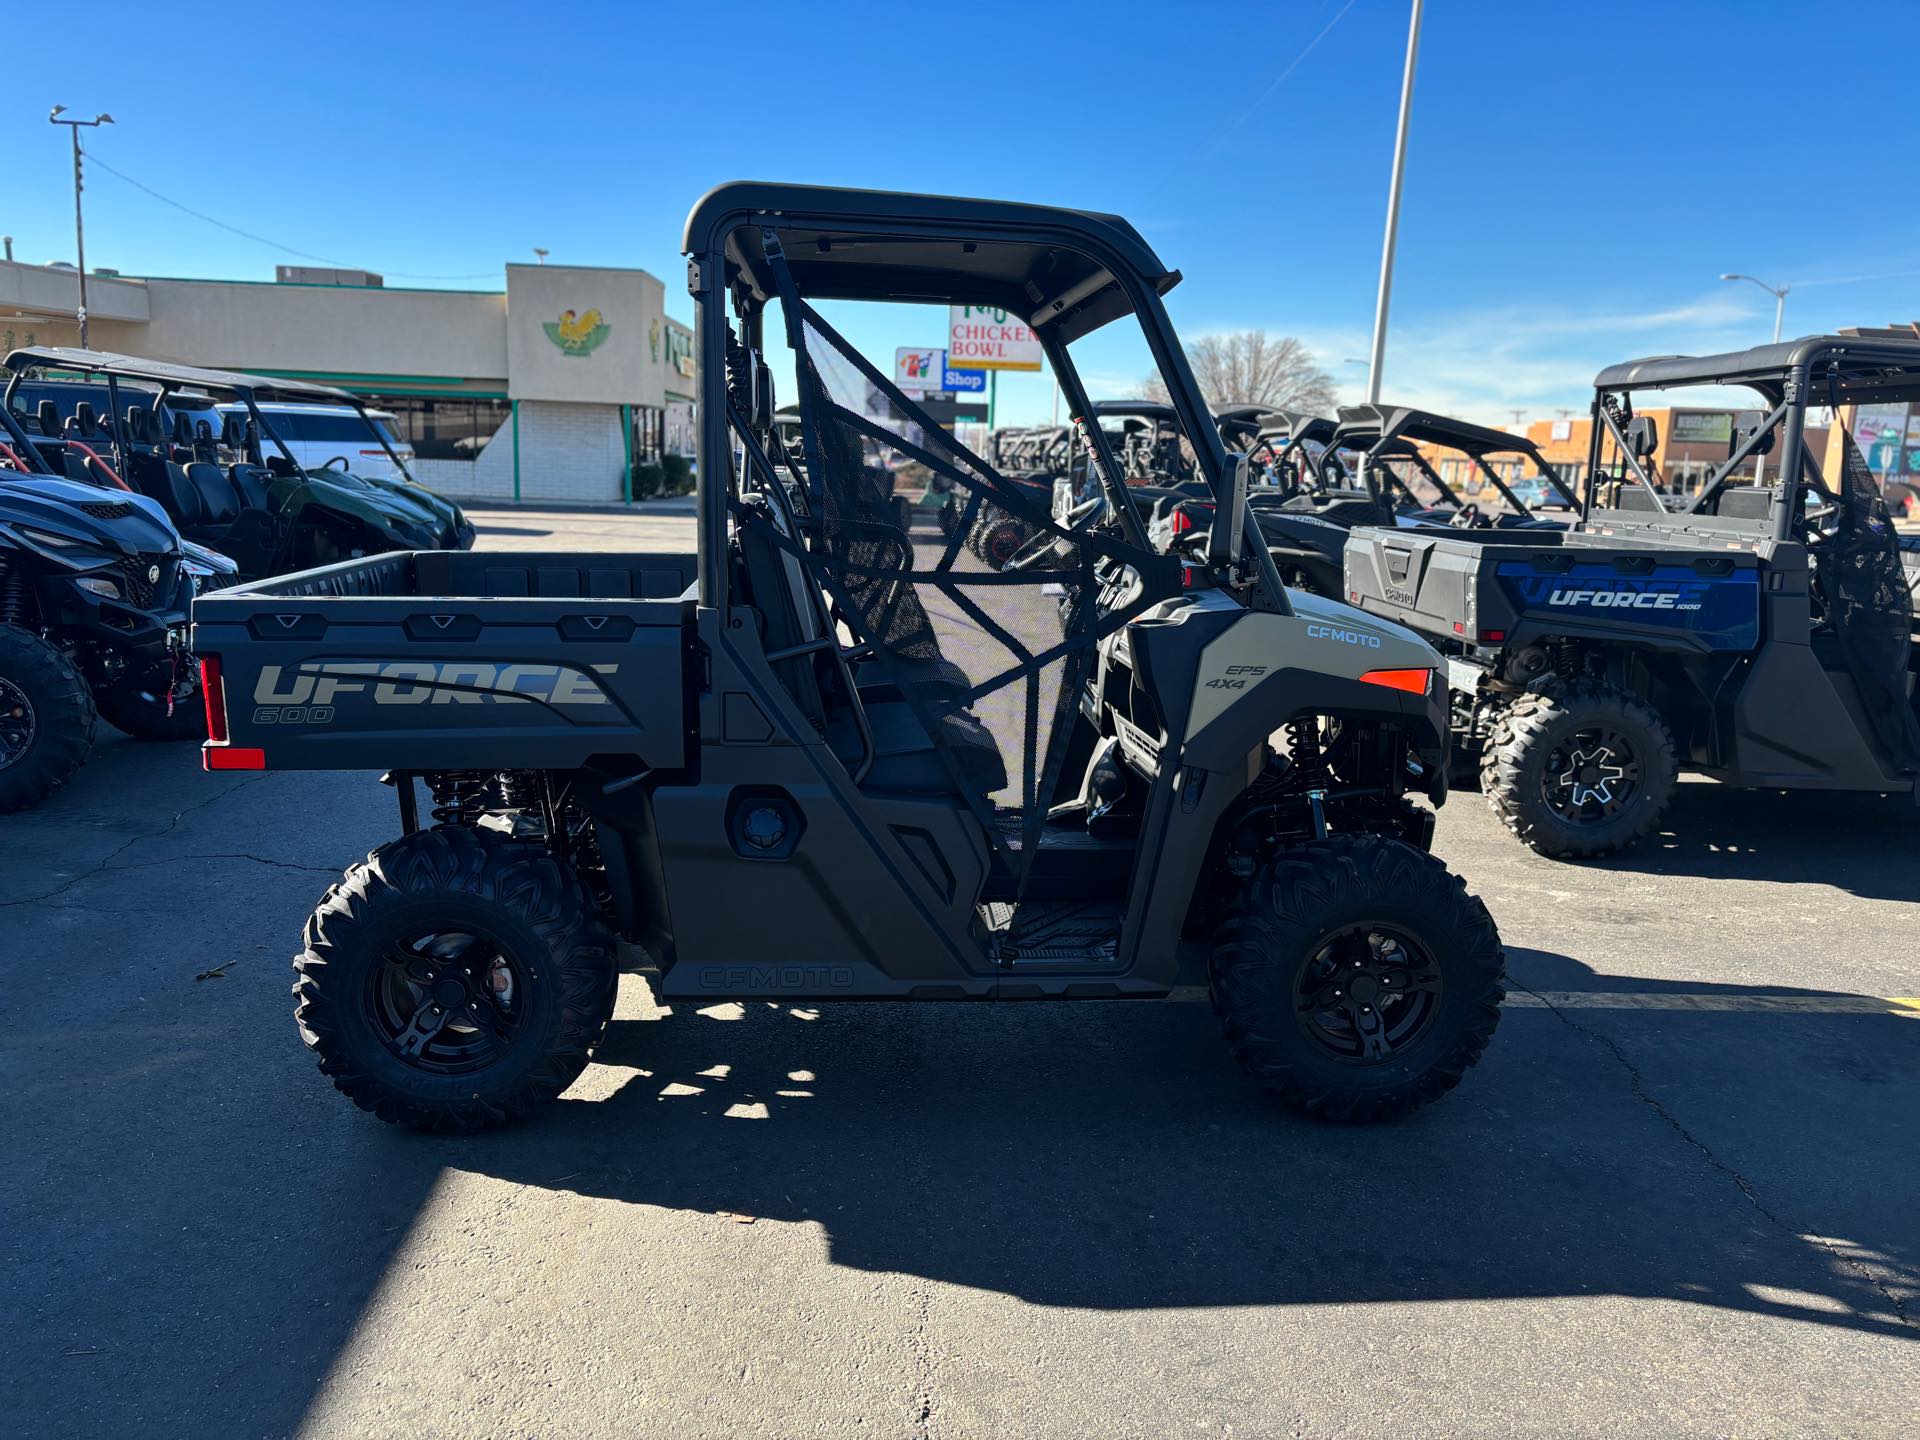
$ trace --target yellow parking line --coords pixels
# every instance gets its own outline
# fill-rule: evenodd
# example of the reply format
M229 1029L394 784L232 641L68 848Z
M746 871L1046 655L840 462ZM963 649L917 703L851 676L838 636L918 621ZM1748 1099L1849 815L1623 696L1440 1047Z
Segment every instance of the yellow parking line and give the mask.
M1920 997L1879 997L1849 994L1760 994L1729 992L1611 991L1532 991L1510 990L1505 1004L1518 1008L1550 1008L1564 1010L1618 1010L1816 1014L1880 1014L1920 1019ZM1177 987L1168 997L1177 1001L1198 1002L1208 999L1204 986Z
M1790 995L1719 992L1611 991L1512 991L1506 1000L1509 1005L1540 1008L1723 1012L1768 1012L1814 1014L1899 1014L1920 1019L1920 999L1843 994L1821 995Z

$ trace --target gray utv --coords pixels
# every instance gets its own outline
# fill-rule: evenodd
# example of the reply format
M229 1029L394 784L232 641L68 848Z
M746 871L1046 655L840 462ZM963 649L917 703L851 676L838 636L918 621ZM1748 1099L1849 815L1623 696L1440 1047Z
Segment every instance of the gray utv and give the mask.
M614 1008L616 935L645 951L663 1002L1153 998L1204 981L1239 1062L1277 1098L1322 1118L1359 1121L1400 1115L1452 1088L1489 1041L1504 993L1504 955L1488 912L1427 849L1443 784L1448 702L1436 652L1399 626L1282 587L1247 521L1245 458L1224 450L1160 300L1178 278L1120 218L1020 204L743 182L714 190L691 213L684 240L701 354L698 544L692 555L400 553L365 558L210 595L194 609L214 718L208 768L385 768L398 790L401 829L321 901L296 964L298 1025L334 1085L381 1118L434 1131L485 1128L552 1100L581 1073ZM940 429L837 330L815 301L985 305L1012 309L1035 328L1075 416L1092 414L1070 348L1102 325L1140 326L1217 507L1212 527L1156 554L1101 426L1081 423L1106 498L1098 525L1061 526L1038 499ZM896 524L885 477L907 461L951 483L969 522L988 504L1020 518L1034 539L999 572L964 555L964 533L914 542ZM789 347L801 424L782 435L767 349ZM1071 595L1064 637L1049 589Z

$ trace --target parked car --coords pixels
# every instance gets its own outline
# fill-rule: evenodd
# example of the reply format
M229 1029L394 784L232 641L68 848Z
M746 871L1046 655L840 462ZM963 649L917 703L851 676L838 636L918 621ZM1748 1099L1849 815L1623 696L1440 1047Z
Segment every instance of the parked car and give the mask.
M333 469L344 470L365 479L406 479L404 467L415 459L412 447L394 435L395 417L389 412L367 409L362 417L350 406L280 402L260 402L257 409L303 470ZM246 418L246 407L238 402L219 405L218 415ZM377 433L369 434L369 424Z

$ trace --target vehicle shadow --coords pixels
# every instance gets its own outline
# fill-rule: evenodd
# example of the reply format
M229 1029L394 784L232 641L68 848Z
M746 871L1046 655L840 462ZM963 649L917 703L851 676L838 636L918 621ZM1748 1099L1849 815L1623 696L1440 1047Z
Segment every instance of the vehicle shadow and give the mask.
M1318 1125L1275 1110L1230 1065L1204 1004L1200 1005L729 1007L616 1022L599 1059L639 1072L607 1100L563 1100L535 1125L461 1147L457 1164L506 1179L630 1203L821 1224L835 1263L1008 1293L1038 1305L1106 1308L1296 1304L1612 1294L1669 1299L1920 1339L1871 1268L1917 1280L1914 1229L1898 1213L1822 1195L1805 1237L1742 1189L1755 1184L1675 1121L1587 1016L1540 1005L1510 1008L1488 1057L1457 1092L1402 1124L1361 1130ZM1860 1176L1888 1163L1878 1148L1920 1072L1919 1029L1884 1015L1732 1012L1629 1012L1635 1046L1682 1057L1657 1083L1767 1095L1752 1137L1733 1129L1714 1140L1740 1153L1751 1139L1794 1173ZM1605 991L1610 982L1563 956L1518 951L1514 971L1532 987ZM1902 1085L1816 1063L1832 1051L1876 1054Z
M1825 884L1862 898L1912 900L1920 891L1920 811L1909 797L1806 791L1795 792L1742 790L1710 784L1682 784L1654 834L1625 854L1585 863L1600 869L1700 877Z

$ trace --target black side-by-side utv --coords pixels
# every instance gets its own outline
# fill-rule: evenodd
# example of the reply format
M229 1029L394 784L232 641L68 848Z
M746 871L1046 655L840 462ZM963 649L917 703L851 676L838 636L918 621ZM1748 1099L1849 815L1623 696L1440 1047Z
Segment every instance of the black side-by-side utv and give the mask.
M202 368L101 351L39 346L9 353L4 404L23 426L104 452L126 485L158 502L184 537L231 557L246 579L392 549L471 547L475 531L458 506L418 484L357 395L331 387L297 380ZM368 447L377 447L401 478L356 476L346 455L316 470L303 469L258 402L274 399L341 407L356 416ZM202 417L212 398L230 399L219 433ZM191 396L197 412L180 403L182 391Z
M138 739L191 740L203 735L197 672L185 650L188 605L197 584L205 580L231 581L235 569L224 557L184 544L157 503L127 491L92 451L29 434L13 415L0 406L0 814L36 805L73 776L91 752L97 714Z
M711 191L692 211L684 241L701 355L698 541L696 553L598 556L432 552L372 557L206 596L194 608L210 699L209 769L385 767L399 791L402 833L352 869L313 914L296 967L299 1028L337 1088L384 1119L433 1130L480 1129L548 1102L580 1074L613 1009L616 934L644 948L663 1000L1147 999L1204 980L1239 1061L1279 1099L1330 1120L1399 1116L1454 1086L1494 1032L1504 986L1502 945L1483 905L1428 851L1434 814L1409 796L1444 800L1445 694L1435 650L1403 629L1333 602L1287 594L1247 521L1247 461L1222 447L1160 299L1178 279L1127 222L1105 214L966 199L740 182ZM1101 326L1137 324L1155 357L1219 518L1165 555L1153 550L1104 431L1087 425L1107 518L1075 530L939 427L815 307L818 300L1002 306L1034 327L1075 416L1092 413L1071 350ZM917 542L895 523L875 450L943 476L972 512L990 503L1030 525L1035 539L998 572L965 555L963 534ZM792 350L803 458L781 465L769 346ZM1048 587L1071 594L1064 636Z
M1583 514L1569 530L1357 531L1346 546L1346 587L1355 603L1424 632L1449 653L1456 745L1480 756L1481 784L1496 814L1536 852L1564 858L1607 854L1633 844L1657 824L1683 766L1734 786L1895 793L1920 799L1920 699L1909 576L1880 492L1846 426L1851 406L1920 399L1920 341L1829 334L1708 357L1669 356L1617 365L1599 374ZM1633 415L1634 396L1677 387L1742 386L1761 397L1763 419L1734 430L1726 460L1684 507L1669 500L1647 469L1659 441L1652 417ZM1828 472L1804 442L1809 407L1832 409L1840 459ZM1740 470L1777 446L1781 457L1769 484L1742 483Z

